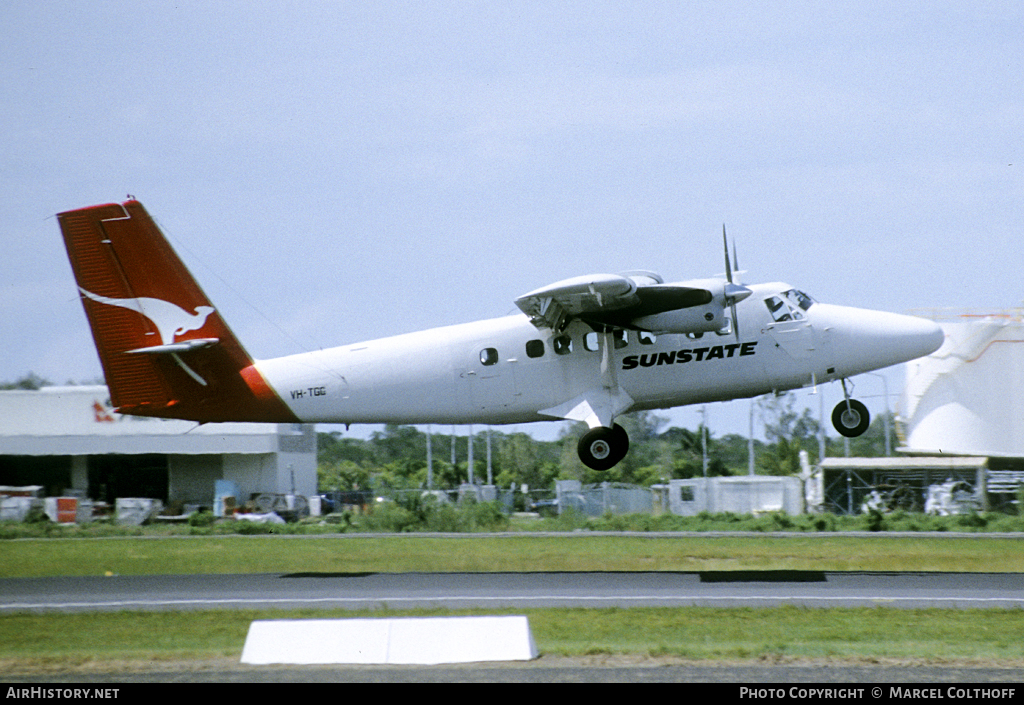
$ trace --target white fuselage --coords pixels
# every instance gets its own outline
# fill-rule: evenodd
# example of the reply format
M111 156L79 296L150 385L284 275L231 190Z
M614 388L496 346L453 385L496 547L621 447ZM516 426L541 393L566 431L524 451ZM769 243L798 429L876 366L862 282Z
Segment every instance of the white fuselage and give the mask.
M653 409L755 396L843 378L927 355L942 343L942 332L935 323L912 317L812 302L803 309L784 295L794 289L778 283L749 286L754 293L738 305L739 337L730 331L694 337L676 334L651 335L630 331L618 339L611 356L613 370L602 373L601 337L577 320L561 333L535 327L524 314L429 330L255 363L258 370L302 422L355 423L519 423L560 418L547 411L613 383L633 401L628 410Z

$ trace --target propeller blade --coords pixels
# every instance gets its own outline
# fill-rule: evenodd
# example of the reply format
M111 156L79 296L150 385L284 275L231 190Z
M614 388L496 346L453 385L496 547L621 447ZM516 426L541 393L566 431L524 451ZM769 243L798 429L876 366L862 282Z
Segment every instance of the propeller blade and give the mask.
M733 269L730 264L726 227L723 222L723 241L724 255L728 285L725 287L726 291L726 300L730 306L732 317L732 325L737 342L739 342L739 336L738 319L736 307L736 303L739 299L737 296L744 298L750 294L749 290L744 294L737 292L736 288L741 290L745 287L733 287ZM738 261L736 254L735 242L733 254L736 272L739 270Z
M727 281L731 284L733 281L732 270L730 262L725 224L723 222L723 242L725 261L725 269Z

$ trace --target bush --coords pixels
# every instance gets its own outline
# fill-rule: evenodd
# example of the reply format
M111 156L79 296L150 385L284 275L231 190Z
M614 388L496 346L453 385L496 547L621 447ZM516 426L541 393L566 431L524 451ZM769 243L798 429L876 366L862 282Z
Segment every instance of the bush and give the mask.
M395 502L384 502L375 506L372 511L363 518L360 526L364 529L370 531L399 533L413 531L422 526L421 518L417 514Z
M212 512L204 511L196 511L189 516L187 522L189 526L202 528L212 526L216 519Z
M992 513L987 516L988 522L985 528L987 531L998 532L1020 532L1024 531L1024 516L1018 515L1009 515Z
M812 518L812 526L815 531L822 532L833 532L837 530L837 526L836 517L831 514L824 514Z
M988 522L985 516L976 512L972 512L967 514L957 516L956 520L957 526L968 528L976 528L980 529L985 527Z
M443 533L453 533L464 531L463 518L461 513L453 506L449 504L438 504L427 514L425 528L427 531Z
M469 530L501 531L508 528L509 520L502 505L497 502L481 502L479 503L470 503L463 506L462 511L466 517Z
M332 527L340 531L345 531L353 526L353 516L352 512L347 510L343 512L328 514L322 517L323 523Z
M247 520L241 520L233 523L233 533L244 535L252 535L269 534L274 533L275 526L281 526L268 523L260 523Z
M884 515L878 510L874 508L871 508L866 516L866 526L869 531L886 531L886 520Z

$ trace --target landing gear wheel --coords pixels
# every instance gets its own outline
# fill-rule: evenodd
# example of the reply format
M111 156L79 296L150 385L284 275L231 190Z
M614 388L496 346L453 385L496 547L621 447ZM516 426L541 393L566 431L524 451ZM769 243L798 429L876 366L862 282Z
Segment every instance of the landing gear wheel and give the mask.
M594 470L602 471L607 470L614 466L625 457L629 447L629 439L624 429L616 423L612 428L600 427L588 431L580 440L578 446L578 453L581 460L586 466Z
M856 437L862 435L868 428L870 424L870 415L865 405L857 400L851 399L840 402L832 411L832 421L835 428L840 434L846 437Z

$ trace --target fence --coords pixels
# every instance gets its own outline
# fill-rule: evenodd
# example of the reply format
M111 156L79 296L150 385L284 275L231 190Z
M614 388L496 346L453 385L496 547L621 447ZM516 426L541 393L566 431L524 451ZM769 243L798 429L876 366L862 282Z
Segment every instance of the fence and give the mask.
M422 500L457 503L461 504L467 502L497 502L502 505L507 512L513 512L515 494L513 490L501 489L493 485L481 485L464 483L456 490L392 490L384 494L392 499L416 497Z
M601 516L607 513L616 514L651 513L653 509L654 492L650 489L631 485L604 483L584 488L579 481L572 480L556 481L556 497L559 514L570 508L588 516Z

